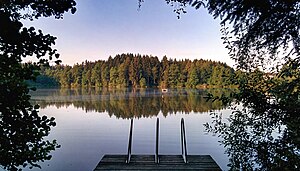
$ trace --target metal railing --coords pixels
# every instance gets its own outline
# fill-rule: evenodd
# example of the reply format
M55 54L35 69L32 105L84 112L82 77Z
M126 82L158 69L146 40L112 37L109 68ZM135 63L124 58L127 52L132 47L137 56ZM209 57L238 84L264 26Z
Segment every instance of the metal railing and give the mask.
M189 162L187 160L187 153L186 142L185 127L184 120L182 117L181 122L181 140L182 156L183 158L185 163Z
M181 122L181 142L182 156L185 163L187 163L187 153L186 140L185 127L184 120L182 117ZM159 147L159 118L157 118L156 125L156 141L155 158L155 163L159 163L159 153L158 155ZM131 119L130 131L129 138L128 147L128 151L127 156L126 163L130 163L131 155L132 141L133 123L133 119Z
M158 152L159 148L158 150L159 146L159 118L157 118L156 125L156 146L155 159L155 163L159 163L159 159Z
M133 119L131 119L130 131L129 138L128 147L128 151L127 156L126 163L129 163L131 158L131 154L132 140L133 125Z

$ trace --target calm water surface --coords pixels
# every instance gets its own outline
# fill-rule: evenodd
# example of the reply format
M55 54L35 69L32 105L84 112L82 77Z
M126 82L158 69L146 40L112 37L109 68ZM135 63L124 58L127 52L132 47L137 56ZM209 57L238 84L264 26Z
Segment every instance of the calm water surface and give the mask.
M78 90L62 89L42 89L32 92L33 103L37 103L41 105L40 114L55 117L57 125L53 127L50 134L47 138L51 140L56 139L61 146L52 153L52 160L41 163L42 169L47 171L60 170L88 171L93 170L104 154L127 154L128 137L130 124L130 118L134 118L132 154L154 154L155 148L155 130L156 118L160 118L160 131L159 154L181 154L180 135L180 122L181 118L185 118L188 154L195 154L202 155L207 154L211 155L223 170L227 170L228 159L224 151L225 149L220 145L218 137L211 134L206 134L203 124L212 121L210 114L213 110L222 113L226 117L230 112L222 103L216 101L212 102L205 99L206 91L187 89L173 90L163 94L159 89L141 89L133 90L129 89L119 90L96 90L92 89L88 90L82 89ZM222 90L215 90L211 93L220 93ZM30 170L41 170L37 168Z

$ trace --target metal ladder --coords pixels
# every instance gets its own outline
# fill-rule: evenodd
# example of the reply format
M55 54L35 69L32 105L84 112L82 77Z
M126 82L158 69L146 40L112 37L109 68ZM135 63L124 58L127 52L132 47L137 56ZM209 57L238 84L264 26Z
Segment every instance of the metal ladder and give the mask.
M185 127L184 120L185 119L181 118L181 140L182 158L183 156L184 163L188 163L187 158L187 153L186 140ZM156 123L156 141L155 158L155 163L159 164L159 157L158 153L159 149L159 118L157 118ZM132 141L133 123L133 118L131 119L130 130L129 136L128 149L126 163L130 163L131 155Z

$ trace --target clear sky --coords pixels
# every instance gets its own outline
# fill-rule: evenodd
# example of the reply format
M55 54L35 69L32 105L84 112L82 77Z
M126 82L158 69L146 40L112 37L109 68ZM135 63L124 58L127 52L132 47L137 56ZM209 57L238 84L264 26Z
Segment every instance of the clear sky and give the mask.
M77 0L77 12L73 15L69 13L64 15L64 20L56 20L53 18L42 18L32 22L25 22L25 26L33 26L37 29L42 29L44 33L49 33L57 38L55 48L57 48L61 56L60 58L64 64L72 65L76 63L80 63L86 60L93 61L101 59L105 60L110 56L114 57L117 54L125 53L144 54L158 56L160 60L165 54L168 58L185 59L210 59L225 62L232 67L234 63L229 57L221 39L219 20L212 17L203 9L198 10L188 7L186 14L182 14L180 19L177 19L177 15L173 12L173 8L163 0L145 0L140 10L138 10L138 0Z

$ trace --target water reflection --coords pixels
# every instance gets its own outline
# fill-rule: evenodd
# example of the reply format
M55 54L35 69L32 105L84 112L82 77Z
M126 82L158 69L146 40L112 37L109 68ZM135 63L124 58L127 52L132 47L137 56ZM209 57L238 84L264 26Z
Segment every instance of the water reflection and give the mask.
M32 98L34 102L39 104L42 108L46 108L47 106L66 107L72 105L77 108L81 108L87 112L97 111L95 112L107 112L110 116L114 115L118 118L128 118L137 117L135 118L157 116L161 111L164 116L171 114L175 114L178 112L184 113L197 112L207 112L213 110L219 110L224 108L225 104L221 101L216 100L212 101L207 98L207 91L215 96L226 93L230 93L230 90L222 89L201 90L189 89L173 89L168 91L168 93L163 93L158 89L80 89L44 89L32 93Z
M60 147L55 140L52 141L45 139L49 134L52 127L55 126L54 118L49 118L45 116L39 116L37 109L33 109L33 106L19 110L15 108L2 108L0 112L0 168L11 170L22 170L18 167L31 168L36 167L41 168L38 162L48 160L52 159L51 152Z
M244 101L243 106L238 106L232 105L234 111L229 118L223 118L221 112L216 112L211 115L214 120L211 124L206 124L207 131L213 132L222 138L222 142L229 158L229 170L299 170L300 166L300 129L299 131L300 123L299 109L293 108L293 111L282 111L283 107L276 108L277 104L268 99L258 99L256 95L255 98L250 99L249 103ZM182 89L172 90L167 93L163 93L157 89L123 89L115 90L103 89L99 90L95 89L77 89L73 90L67 89L55 89L51 90L40 90L33 94L34 102L40 104L41 108L46 108L49 106L54 106L58 108L65 108L70 106L85 110L87 112L102 112L118 118L147 117L157 116L160 112L165 116L180 113L193 113L196 115L202 112L221 110L226 107L225 103L228 104L228 99L226 98L231 96L232 91L221 89L206 90ZM224 101L216 100L209 100L206 98L209 92L212 97L220 97ZM174 129L169 125L168 135ZM141 135L146 135L143 131ZM145 140L145 137L139 139ZM195 121L195 118L190 119Z
M277 104L272 99L265 103L261 103L257 105L260 101L256 100L257 102L252 103L252 107L244 105L234 109L228 120L223 118L221 114L217 113L212 113L214 120L211 124L206 124L206 130L216 134L223 139L221 142L226 149L226 152L229 157L229 165L230 170L300 170L300 117L297 111L299 109L294 108L293 111L286 111L276 107Z
M94 89L76 89L72 90L68 89L41 89L32 93L32 99L42 107L41 111L51 117L55 117L57 125L51 133L49 138L55 138L61 146L61 148L52 153L53 157L51 161L40 164L44 170L92 170L97 164L100 158L105 154L125 154L127 149L129 121L128 118L134 117L139 119L135 119L133 145L133 153L138 154L153 154L154 136L154 123L156 117L160 118L161 125L160 140L160 153L165 154L180 154L180 120L183 116L186 122L187 136L187 141L189 154L211 154L221 167L226 171L227 158L224 154L223 148L218 145L218 137L211 136L204 134L204 130L203 123L207 122L211 120L208 113L199 113L210 111L214 109L218 110L227 107L219 101L208 101L206 98L208 91L188 89L175 89L163 94L159 89L121 89L115 90L104 89L100 90ZM230 91L223 91L219 89L208 90L216 95L228 94Z

